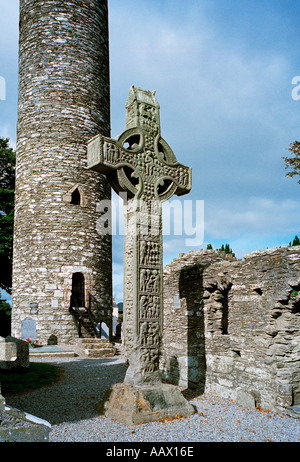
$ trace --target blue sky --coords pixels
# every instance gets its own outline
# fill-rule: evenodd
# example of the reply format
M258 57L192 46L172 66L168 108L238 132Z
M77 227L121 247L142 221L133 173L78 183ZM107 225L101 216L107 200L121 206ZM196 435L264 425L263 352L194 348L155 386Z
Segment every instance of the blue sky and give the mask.
M203 248L210 242L214 248L228 242L239 258L249 251L287 245L300 230L299 205L300 187L296 179L286 179L282 156L288 155L288 145L300 137L300 100L292 99L292 79L300 74L299 52L300 46L299 24L300 2L290 0L109 0L111 88L111 114L112 136L116 136L124 130L125 116L125 104L129 89L132 84L148 90L154 90L161 107L162 136L172 148L179 161L193 168L193 189L185 199L204 202L204 243L193 246L186 246L186 236L164 235L164 262L168 263L181 252ZM6 80L6 101L0 101L0 136L8 136L14 146L16 142L18 6L18 0L1 0L0 35L0 75ZM114 236L114 264L115 296L118 302L121 297L123 236Z

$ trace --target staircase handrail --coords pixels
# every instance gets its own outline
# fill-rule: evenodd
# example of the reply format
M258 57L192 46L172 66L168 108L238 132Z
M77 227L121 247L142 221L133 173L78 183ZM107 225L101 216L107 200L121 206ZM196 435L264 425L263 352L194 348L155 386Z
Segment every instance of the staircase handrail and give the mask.
M92 312L94 310L96 313L98 322L102 323L102 316L100 306L101 306L99 301L91 294L89 292L89 308Z
M70 312L72 316L78 333L80 339L81 337L81 331L82 319L83 319L78 306L74 305L76 306L70 306L69 308L69 312Z

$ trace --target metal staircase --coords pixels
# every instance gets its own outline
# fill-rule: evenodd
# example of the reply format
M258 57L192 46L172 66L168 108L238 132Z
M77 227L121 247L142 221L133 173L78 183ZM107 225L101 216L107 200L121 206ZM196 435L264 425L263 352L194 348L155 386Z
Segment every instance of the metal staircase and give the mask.
M97 325L103 321L101 314L101 307L98 301L90 293L89 296L88 307L83 306L79 306L75 297L71 296L70 302L70 306L69 311L72 316L77 329L78 334L79 338L96 338L100 336L101 329L97 329Z
M88 307L80 306L75 297L71 296L69 312L72 316L76 326L79 338L77 344L77 346L82 354L90 358L106 358L114 356L116 354L117 350L112 343L110 343L109 339L104 339L100 338L101 334L101 323L102 323L101 306L97 300L89 293ZM97 324L100 328L98 330Z

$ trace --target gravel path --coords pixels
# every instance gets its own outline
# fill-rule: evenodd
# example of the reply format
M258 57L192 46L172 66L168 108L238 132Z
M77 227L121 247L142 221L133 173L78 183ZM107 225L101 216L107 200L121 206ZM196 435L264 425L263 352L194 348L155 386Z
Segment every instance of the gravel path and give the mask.
M104 393L111 384L123 381L126 369L124 361L120 356L110 359L86 359L79 356L74 358L33 358L34 362L50 362L60 367L62 371L61 379L53 385L25 394L6 397L7 404L20 410L25 411L48 421L52 426L49 438L50 442L208 442L300 442L300 420L264 411L246 409L238 405L233 401L206 394L190 398L192 403L197 409L197 413L190 417L177 420L144 424L128 427L102 416L97 415L95 406L101 399Z

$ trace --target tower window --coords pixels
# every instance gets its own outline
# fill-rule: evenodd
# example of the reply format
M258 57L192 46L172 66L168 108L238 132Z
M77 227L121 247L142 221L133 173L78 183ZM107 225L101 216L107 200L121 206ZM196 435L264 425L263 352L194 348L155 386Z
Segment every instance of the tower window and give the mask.
M86 206L86 200L84 192L84 188L80 185L79 184L75 184L75 185L64 194L63 193L62 199L69 204L75 205Z
M78 188L77 188L72 192L71 196L71 200L70 203L76 205L80 205L81 203L81 196Z

